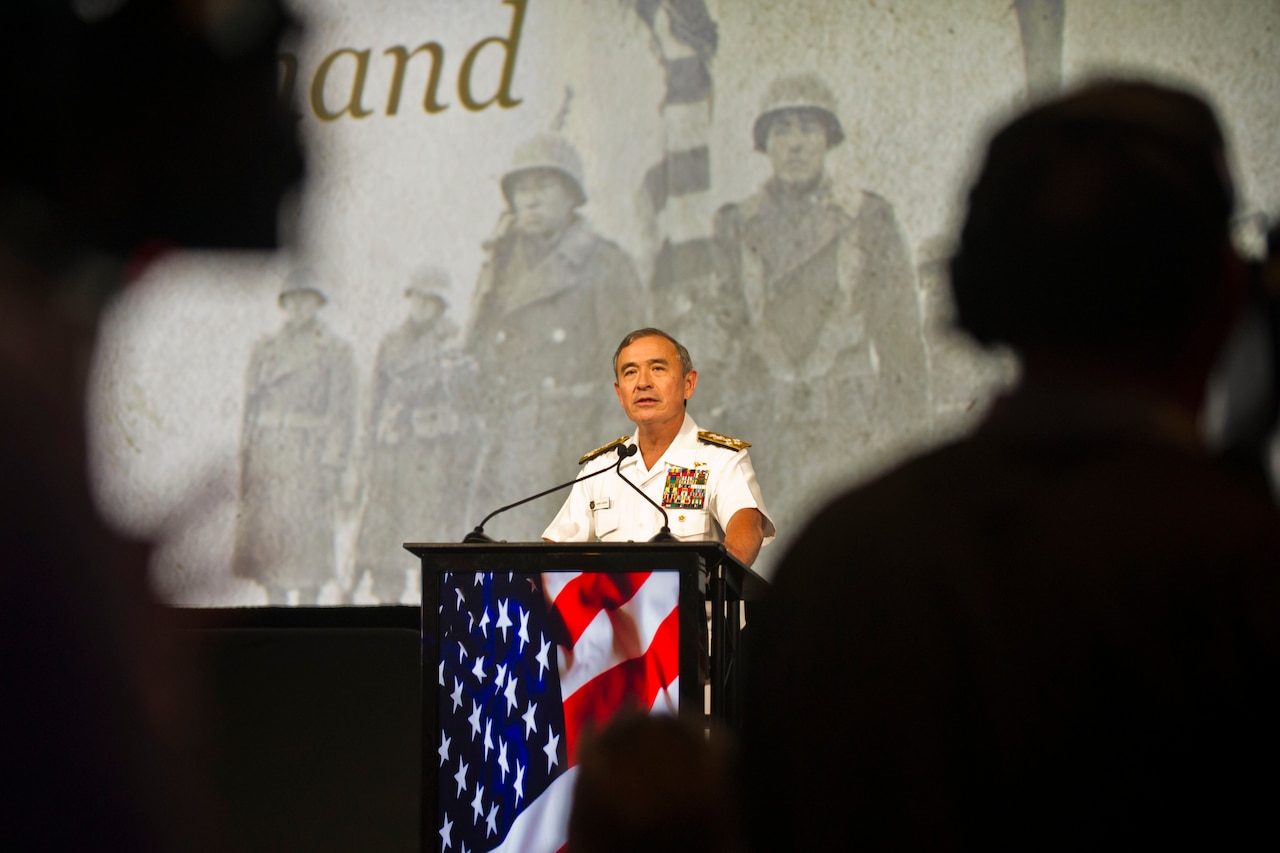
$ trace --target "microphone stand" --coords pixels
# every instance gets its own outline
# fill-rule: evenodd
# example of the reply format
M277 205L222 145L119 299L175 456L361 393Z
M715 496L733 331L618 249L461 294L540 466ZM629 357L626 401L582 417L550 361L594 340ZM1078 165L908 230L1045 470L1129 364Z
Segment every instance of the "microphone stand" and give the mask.
M663 524L659 532L650 539L648 543L677 542L679 541L670 530L668 513L660 504L656 502L633 482L620 473L620 459L619 466L613 466L618 469L618 476L657 510L663 516Z
M488 515L471 531L464 536L463 544L494 543L493 539L484 533L484 525L496 515L562 489L570 487L578 482L606 473L612 470L617 471L623 460L638 452L636 445L621 444L617 447L618 459L614 464L598 471L574 479L508 505L499 508Z

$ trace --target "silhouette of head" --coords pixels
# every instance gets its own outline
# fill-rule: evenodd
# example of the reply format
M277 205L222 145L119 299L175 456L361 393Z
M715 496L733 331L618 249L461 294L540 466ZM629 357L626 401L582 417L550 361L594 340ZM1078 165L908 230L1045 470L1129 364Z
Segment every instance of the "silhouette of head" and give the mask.
M740 849L734 793L730 788L729 757L720 739L708 739L703 731L676 717L635 713L621 715L603 729L582 741L578 758L578 776L569 823L567 849L573 853L627 853L652 850L729 852Z
M1109 354L1166 353L1181 346L1205 304L1220 288L1234 194L1225 159L1223 134L1210 107L1198 96L1150 83L1108 82L1093 85L1030 110L1000 130L991 142L970 195L959 246L950 268L959 324L983 344L1008 344L1021 351L1037 344Z
M73 3L68 0L8 0L0 6L0 73L12 132L0 133L0 229L29 231L32 216L47 215L84 247L123 257L151 242L195 248L275 248L280 199L302 178L303 162L293 121L277 97L278 44L293 22L279 0L129 0L125 2Z

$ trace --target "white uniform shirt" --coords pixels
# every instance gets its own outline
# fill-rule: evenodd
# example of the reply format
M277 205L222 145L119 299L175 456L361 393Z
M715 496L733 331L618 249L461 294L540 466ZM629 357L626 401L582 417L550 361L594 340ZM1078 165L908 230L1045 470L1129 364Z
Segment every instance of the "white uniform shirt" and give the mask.
M686 413L679 433L650 470L639 453L624 460L618 472L606 473L575 484L560 511L542 537L557 542L625 541L647 542L662 526L662 515L634 489L619 479L619 472L667 510L671 532L681 541L724 541L726 525L738 509L755 508L763 514L764 545L775 537L775 527L764 505L747 449L735 450L699 440L697 424ZM612 449L585 463L579 477L614 466L618 457ZM625 443L636 444L634 433Z

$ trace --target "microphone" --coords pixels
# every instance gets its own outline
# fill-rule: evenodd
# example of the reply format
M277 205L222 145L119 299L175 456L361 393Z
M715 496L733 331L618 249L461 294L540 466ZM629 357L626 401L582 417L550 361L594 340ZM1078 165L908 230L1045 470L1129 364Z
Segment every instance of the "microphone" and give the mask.
M638 452L638 447L633 444L619 444L616 449L619 457L614 464L595 472L578 477L566 483L561 484L493 511L488 515L470 532L463 538L463 544L492 543L493 539L484 533L484 525L496 515L562 489L570 487L578 482L618 469L623 460Z
M618 464L612 467L618 470L618 476L656 509L663 516L663 524L659 532L650 539L648 543L671 542L676 542L680 541L670 531L668 514L664 508L650 497L637 485L621 474L620 467L621 459Z

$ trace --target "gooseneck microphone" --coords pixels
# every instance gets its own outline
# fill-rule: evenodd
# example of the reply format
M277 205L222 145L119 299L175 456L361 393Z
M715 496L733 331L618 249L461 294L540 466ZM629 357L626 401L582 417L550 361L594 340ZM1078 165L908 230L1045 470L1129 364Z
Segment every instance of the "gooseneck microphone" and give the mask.
M617 446L618 460L612 465L562 484L543 491L493 511L488 515L470 532L462 540L464 544L487 543L493 543L493 539L484 533L484 525L494 517L501 513L552 493L572 486L578 482L612 471L617 471L623 460L638 452L638 447L633 444L621 444Z
M663 519L663 524L659 532L652 537L648 542L652 543L680 541L671 532L669 526L669 516L665 509L644 492L641 488L622 474L620 470L620 460L618 465L612 466L617 470L619 478L637 492L661 514Z

